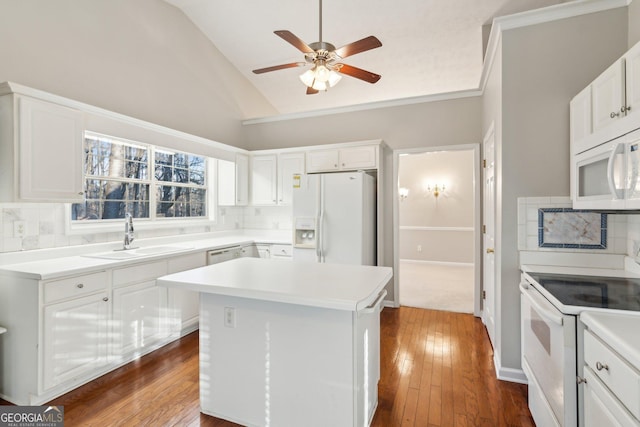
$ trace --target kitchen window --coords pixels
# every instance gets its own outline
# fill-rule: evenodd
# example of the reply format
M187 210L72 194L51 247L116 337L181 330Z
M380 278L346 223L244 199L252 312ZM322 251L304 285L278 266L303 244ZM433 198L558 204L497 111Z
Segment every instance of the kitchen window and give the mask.
M207 157L153 146L87 132L84 141L84 182L85 198L84 203L76 203L71 206L71 220L77 223L88 222L94 223L125 218L127 211L135 218L154 220L177 219L207 219L209 191L207 177Z

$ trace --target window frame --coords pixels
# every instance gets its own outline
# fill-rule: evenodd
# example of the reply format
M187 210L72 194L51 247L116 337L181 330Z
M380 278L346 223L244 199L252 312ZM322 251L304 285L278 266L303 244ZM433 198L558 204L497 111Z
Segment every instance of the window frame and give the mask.
M147 229L215 225L216 221L217 204L216 171L217 159L204 155L132 140L86 130L83 139L83 145L87 134L99 138L109 139L123 144L147 149L147 179L135 179L124 177L116 179L86 174L83 162L83 185L90 179L138 183L149 186L149 218L133 218L137 229ZM156 211L157 205L156 194L158 185L167 185L206 190L205 215L196 217L165 217L157 216ZM155 176L155 156L157 151L192 156L203 157L205 165L204 170L205 176L204 185L157 180ZM74 234L97 233L113 231L120 231L124 218L87 220L72 220L72 203L66 203L65 208L65 230L67 234Z

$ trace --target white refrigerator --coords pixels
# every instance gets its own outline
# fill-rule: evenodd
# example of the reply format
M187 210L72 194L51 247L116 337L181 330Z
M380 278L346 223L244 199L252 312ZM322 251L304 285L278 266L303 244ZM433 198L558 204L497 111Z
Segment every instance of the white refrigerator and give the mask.
M347 172L343 173L311 174L295 177L293 191L293 211L294 231L293 260L298 260L345 264L376 265L376 181L374 177L363 172Z

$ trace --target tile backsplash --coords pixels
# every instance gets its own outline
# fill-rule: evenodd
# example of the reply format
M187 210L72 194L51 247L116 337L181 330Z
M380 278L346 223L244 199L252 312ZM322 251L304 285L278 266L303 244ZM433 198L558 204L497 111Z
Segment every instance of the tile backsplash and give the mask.
M518 198L518 250L549 252L569 252L592 253L627 254L628 250L629 234L628 217L637 217L637 215L617 214L608 214L606 222L606 249L591 249L564 247L540 247L539 234L539 209L553 209L572 208L570 197L531 197L531 198ZM592 220L600 222L600 215L594 215ZM638 238L640 238L640 221L637 226L639 231Z
M96 232L67 234L66 230L67 226L65 204L57 203L0 203L0 253L27 250L64 247L100 243L116 242L122 240L122 232ZM262 207L219 207L216 221L202 225L194 225L170 227L160 227L152 229L136 228L136 235L138 239L208 232L244 229L290 230L292 226L291 207L266 206Z

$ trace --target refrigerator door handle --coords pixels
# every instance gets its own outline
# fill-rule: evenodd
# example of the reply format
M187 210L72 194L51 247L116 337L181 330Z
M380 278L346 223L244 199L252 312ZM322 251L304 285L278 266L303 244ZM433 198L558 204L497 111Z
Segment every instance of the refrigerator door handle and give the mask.
M322 206L323 198L322 190L323 188L323 176L319 174L318 179L317 198L316 205L317 209L316 216L316 252L317 262L322 262L323 253L322 252L322 239L323 235L322 231L323 219L323 204Z

